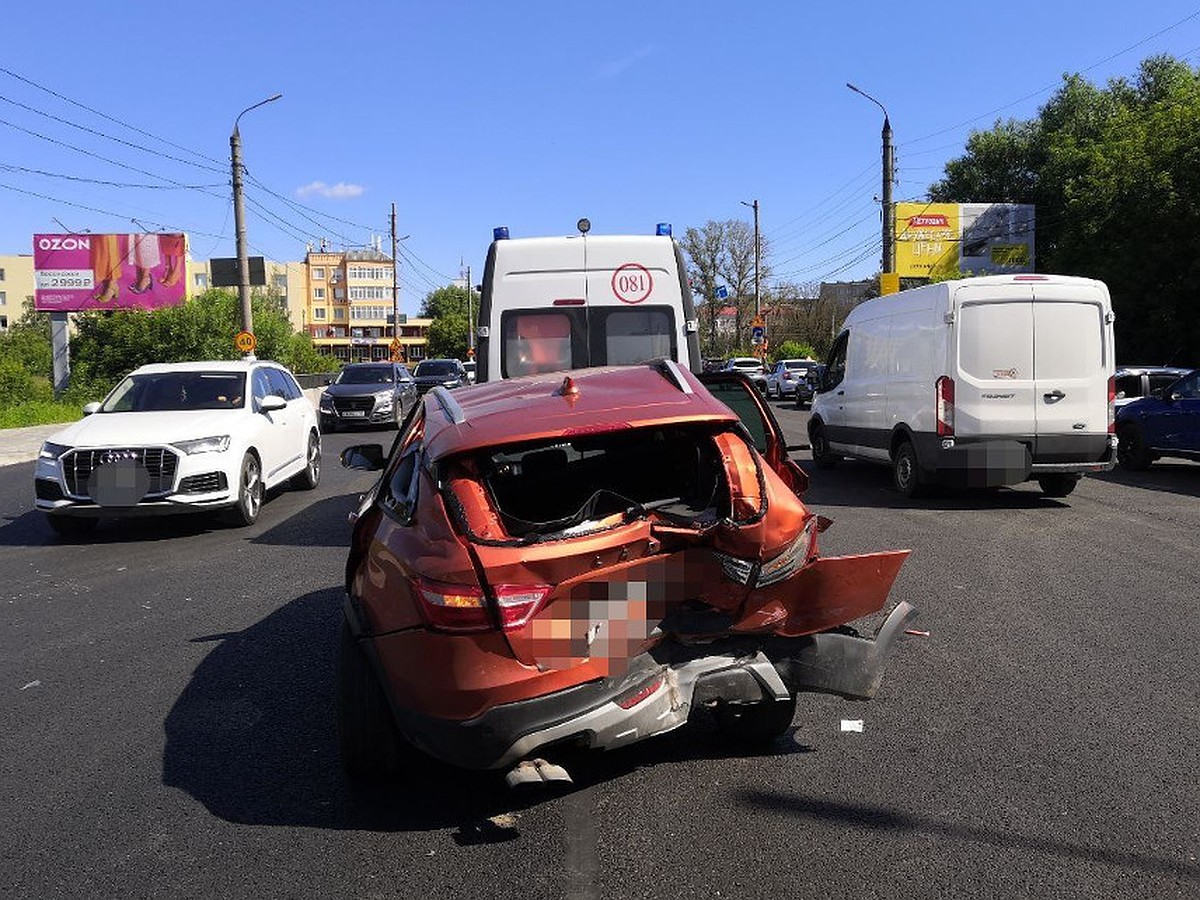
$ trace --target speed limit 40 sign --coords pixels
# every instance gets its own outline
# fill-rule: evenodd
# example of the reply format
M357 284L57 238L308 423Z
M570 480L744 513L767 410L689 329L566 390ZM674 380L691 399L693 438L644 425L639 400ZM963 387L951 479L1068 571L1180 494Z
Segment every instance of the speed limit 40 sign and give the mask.
M241 331L234 337L234 346L239 352L246 353L252 353L256 347L256 339L253 333L246 331Z

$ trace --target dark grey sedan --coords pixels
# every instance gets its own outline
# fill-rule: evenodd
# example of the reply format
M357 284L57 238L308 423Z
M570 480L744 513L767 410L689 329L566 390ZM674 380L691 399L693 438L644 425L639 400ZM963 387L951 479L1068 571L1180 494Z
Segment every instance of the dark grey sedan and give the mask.
M443 386L450 389L466 386L468 382L467 373L460 360L447 358L426 359L417 365L414 371L418 391L423 394L434 386Z
M319 402L320 426L323 432L335 431L342 426L398 426L419 398L415 379L405 366L390 362L347 364L331 384L322 392Z

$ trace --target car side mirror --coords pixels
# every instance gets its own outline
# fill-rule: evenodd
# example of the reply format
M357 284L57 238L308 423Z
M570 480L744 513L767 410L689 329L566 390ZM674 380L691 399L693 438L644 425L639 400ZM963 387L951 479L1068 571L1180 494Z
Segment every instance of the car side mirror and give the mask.
M83 405L82 412L84 416L89 416L99 411L102 403L94 401Z
M280 396L272 394L265 397L259 402L258 408L260 412L271 412L285 409L287 405L287 400Z
M366 471L378 471L383 470L386 460L382 445L378 444L363 444L346 447L340 454L341 465L345 468Z

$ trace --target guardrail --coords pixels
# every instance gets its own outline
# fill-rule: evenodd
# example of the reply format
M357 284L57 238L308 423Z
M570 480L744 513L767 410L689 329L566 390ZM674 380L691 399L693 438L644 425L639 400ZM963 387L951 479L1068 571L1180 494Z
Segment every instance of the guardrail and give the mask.
M295 378L302 389L318 388L323 387L331 383L337 375L337 372L327 372L323 373L303 374L295 374Z

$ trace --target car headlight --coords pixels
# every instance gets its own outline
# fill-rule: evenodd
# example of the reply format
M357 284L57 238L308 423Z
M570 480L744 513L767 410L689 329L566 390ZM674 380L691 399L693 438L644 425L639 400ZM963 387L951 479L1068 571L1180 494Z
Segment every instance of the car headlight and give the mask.
M327 392L322 392L319 397L319 407L323 409L331 409L333 405L333 400L331 395Z
M229 435L214 436L191 440L174 442L173 446L190 455L209 452L222 452L228 449L231 440Z
M393 392L389 389L387 390L379 391L375 393L374 398L377 405L381 407L390 406L393 400Z
M46 441L43 444L39 452L39 458L46 459L58 459L71 448L68 446Z

